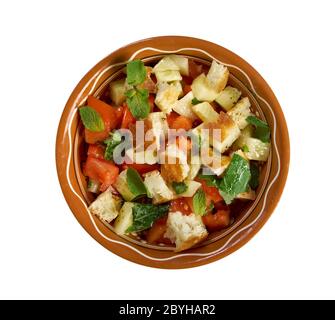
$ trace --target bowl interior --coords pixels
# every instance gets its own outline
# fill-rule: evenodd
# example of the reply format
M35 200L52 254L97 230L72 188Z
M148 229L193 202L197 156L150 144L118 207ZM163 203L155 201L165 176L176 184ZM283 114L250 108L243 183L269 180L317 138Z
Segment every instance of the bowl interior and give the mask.
M238 227L251 213L260 199L270 174L272 156L270 155L268 160L263 166L261 171L259 188L256 191L256 201L238 201L232 207L232 224L227 228L220 231L210 233L209 237L205 241L198 245L200 247L216 241L226 236ZM76 178L82 195L88 205L94 200L94 196L89 192L87 192L87 182L82 170L82 165L86 159L86 148L84 140L84 129L81 123L79 121L76 131L74 145L74 163ZM237 88L242 92L242 96L247 96L250 100L252 106L251 109L256 115L265 120L264 114L257 100L249 89L247 85L240 80L234 70L230 70L230 74L228 84ZM119 78L124 77L124 66L120 66L118 70L106 78L93 94L98 98L105 94L108 89L109 83ZM131 236L122 236L127 240L138 245L157 250L165 250L172 251L174 247L164 245L152 245L147 243L142 239ZM155 62L160 59L163 55L156 55L142 59L145 63L150 64ZM197 57L186 55L184 55L205 65L210 65L211 61ZM113 233L113 226L107 223L104 223L107 228Z

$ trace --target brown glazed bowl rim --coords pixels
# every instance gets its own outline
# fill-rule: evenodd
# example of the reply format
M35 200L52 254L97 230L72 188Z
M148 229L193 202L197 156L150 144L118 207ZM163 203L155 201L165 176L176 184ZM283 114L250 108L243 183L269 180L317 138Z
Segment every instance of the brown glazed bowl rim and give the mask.
M239 249L255 235L268 219L274 210L280 198L285 185L288 173L290 154L290 147L288 131L284 115L278 102L270 87L254 68L236 54L216 44L196 38L177 36L162 36L142 40L130 44L115 51L102 60L87 73L73 91L65 106L59 125L56 144L56 162L59 181L65 198L71 210L78 221L91 236L110 251L124 258L136 263L152 267L170 269L188 268L203 265L220 259ZM271 127L272 139L272 147L267 176L257 196L257 200L250 213L234 228L228 233L207 245L194 248L185 252L179 253L158 250L135 243L117 235L97 218L91 215L87 208L88 202L82 191L76 160L76 147L75 140L78 133L79 121L77 109L84 103L89 94L94 94L119 71L123 68L126 62L135 58L145 59L169 53L181 54L209 61L214 59L228 66L231 72L251 93L259 107L262 114Z

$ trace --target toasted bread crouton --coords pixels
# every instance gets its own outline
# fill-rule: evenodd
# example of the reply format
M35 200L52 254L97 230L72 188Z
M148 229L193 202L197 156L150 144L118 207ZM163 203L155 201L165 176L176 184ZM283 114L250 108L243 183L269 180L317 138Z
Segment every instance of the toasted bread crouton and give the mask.
M197 118L196 114L192 111L192 101L194 97L194 96L191 90L184 97L177 101L176 102L172 107L172 108L175 112L192 120L198 119Z
M158 204L162 203L167 202L174 199L175 195L172 190L168 187L165 181L162 176L158 170L155 170L144 174L144 183L148 191L150 196L153 198L153 204Z
M227 86L220 94L216 99L215 101L226 111L228 111L233 107L240 97L241 95L241 91L233 87L229 86Z
M178 67L181 74L187 76L189 75L189 63L188 58L184 57L180 55L171 55L169 56Z
M153 71L154 73L158 72L167 71L171 71L171 70L175 71L179 71L179 67L170 56L166 56L163 58L154 66Z
M216 89L212 87L210 82L204 73L202 73L193 81L191 86L194 96L200 101L206 101L211 102L215 100L219 94L220 92L216 90Z
M176 144L172 144L167 147L165 152L163 153L164 161L161 165L161 173L164 180L168 183L177 182L181 182L186 179L189 173L190 169L189 165L187 163L187 155L181 150L180 150Z
M227 113L233 120L241 130L247 127L248 123L246 119L251 115L251 111L250 109L251 105L248 97L244 97L238 101L234 107L230 109Z
M193 112L204 122L215 122L219 119L219 115L214 109L209 102L203 102L192 106L192 108Z
M218 92L222 91L225 87L228 81L229 75L229 71L227 67L213 60L210 68L207 75L207 78L212 88L213 88Z
M158 83L167 82L179 81L182 80L182 77L179 71L172 70L169 70L165 71L158 71L155 73Z
M230 163L231 159L229 156L226 156L219 153L211 148L207 148L209 149L203 149L202 152L201 156L202 162L204 166L209 168L215 175L220 176L226 170Z
M256 195L255 191L249 188L250 189L246 191L237 195L236 199L245 200L255 200L256 196Z
M196 244L204 240L208 235L208 233L202 221L201 216L196 215L193 213L190 215L184 215L178 211L176 212L170 212L168 216L167 225L167 230L165 234L165 237L169 238L172 242L176 244L176 252L186 250L192 247Z
M234 121L225 113L221 112L219 118L217 122L205 123L202 129L209 129L210 144L212 144L214 148L218 150L219 152L223 153L237 140L240 135L240 130ZM220 130L214 130L218 128Z
M173 105L176 103L182 91L182 89L178 82L173 83L169 84L166 82L161 82L157 84L157 90L158 88L157 94L155 99L155 103L160 110L166 113L170 113L172 110Z
M201 166L201 159L199 155L193 155L189 164L190 169L188 175L187 179L189 180L193 180L198 174L200 170Z
M161 165L161 173L165 181L169 183L176 182L181 182L185 180L188 176L190 169L189 165L180 163L178 159L176 159L177 163L173 164L166 163Z
M152 131L152 136L154 137L157 148L157 151L161 146L161 141L162 137L166 137L168 132L168 125L166 117L166 114L163 112L151 112L153 113L149 113L147 120L148 121Z
M112 193L108 188L106 191L100 194L97 198L89 207L89 211L93 214L99 217L100 219L109 223L115 219L119 214L120 209L122 204L122 200L121 198L117 196L112 194Z

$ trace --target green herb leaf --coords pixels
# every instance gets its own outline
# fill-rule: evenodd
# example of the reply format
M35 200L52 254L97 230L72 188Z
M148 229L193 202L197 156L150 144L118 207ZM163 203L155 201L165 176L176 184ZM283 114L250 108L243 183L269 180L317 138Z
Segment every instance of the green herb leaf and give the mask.
M86 129L87 129L93 132L101 132L105 130L105 126L102 118L98 112L92 108L88 106L80 107L79 111L81 118L82 121Z
M211 187L219 187L220 181L217 176L213 175L208 175L198 174L197 178L204 180L205 180L207 185Z
M114 150L122 141L122 137L119 131L114 131L114 132L109 134L112 135L103 142L107 145L106 148L104 158L107 160L113 160L113 154Z
M147 229L151 227L155 220L167 214L169 209L169 205L161 205L143 204L135 203L132 209L133 217L133 224L127 230L127 232L139 232Z
M248 123L249 123L255 127L254 137L260 140L265 143L266 142L270 142L270 129L267 123L261 120L254 116L250 116L246 119Z
M127 84L135 86L141 84L146 78L146 69L143 62L140 60L133 60L135 61L130 61L127 65L126 71L127 73Z
M237 154L234 154L230 163L228 167L225 172L225 174L219 185L219 189L221 196L225 199L226 204L230 204L237 195L242 192L245 192L248 187L248 185L251 175L249 164L247 160Z
M242 148L242 150L245 154L245 152L249 152L249 149L247 145L243 145Z
M260 170L258 165L252 162L250 165L251 178L250 179L249 184L251 188L251 189L256 190L259 185L259 182Z
M200 101L195 97L194 97L191 102L193 104L191 105L196 105L202 102Z
M139 174L136 170L132 168L128 168L127 171L126 176L127 180L127 184L130 191L134 196L134 198L145 195L147 194L147 190L140 175Z
M202 216L203 215L206 213L206 199L204 191L202 189L198 189L193 198L193 206L195 213Z
M207 212L210 212L214 209L215 205L214 207L214 203L212 200L207 210Z
M147 89L131 89L127 91L126 90L125 94L127 98L127 103L130 110L133 116L137 119L145 119L148 115L150 111L150 107L148 99L149 95L149 93Z
M184 182L172 182L172 186L176 193L177 194L181 194L187 191L188 187Z

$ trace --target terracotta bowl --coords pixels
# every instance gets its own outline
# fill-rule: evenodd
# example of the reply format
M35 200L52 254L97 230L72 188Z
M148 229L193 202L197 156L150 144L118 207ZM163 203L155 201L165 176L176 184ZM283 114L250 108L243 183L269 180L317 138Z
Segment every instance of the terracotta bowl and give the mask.
M56 151L56 161L60 184L68 205L79 222L91 236L110 251L128 260L147 266L161 268L189 268L209 263L222 258L235 251L251 239L264 224L273 212L284 188L288 172L290 153L289 137L285 119L277 99L268 85L252 66L232 52L218 45L202 40L194 38L174 36L167 36L143 40L128 45L112 53L92 68L78 84L71 95L64 109L60 122L57 136ZM150 245L138 239L118 236L109 224L105 224L90 214L87 208L92 200L92 196L86 192L86 181L81 170L81 165L84 158L83 128L79 120L78 107L84 105L88 95L100 96L110 82L119 76L127 61L135 58L139 58L148 62L156 60L168 53L174 53L187 56L206 64L210 64L213 58L225 64L230 69L230 76L229 83L241 90L244 96L248 96L251 101L253 111L260 117L266 120L272 129L272 149L269 159L262 172L260 186L258 187L256 200L243 206L230 227L220 232L212 233L208 239L197 247L182 253L174 253L173 248Z

